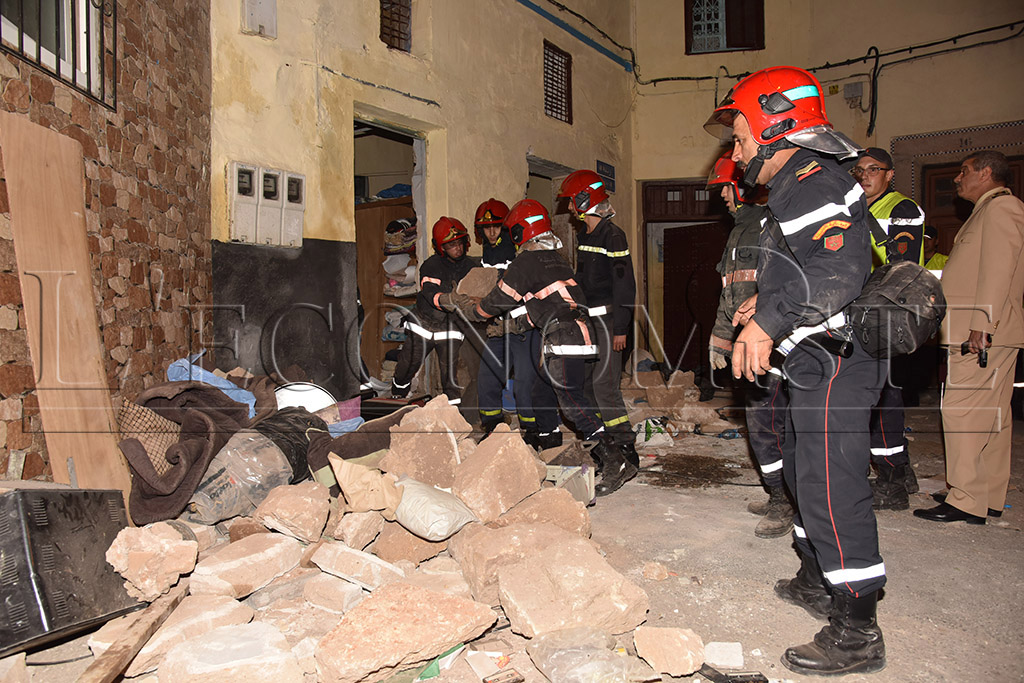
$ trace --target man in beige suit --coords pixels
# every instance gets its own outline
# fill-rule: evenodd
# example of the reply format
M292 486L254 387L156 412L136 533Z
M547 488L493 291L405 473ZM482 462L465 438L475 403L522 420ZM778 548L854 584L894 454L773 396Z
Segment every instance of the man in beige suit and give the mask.
M984 524L987 516L1001 516L1009 481L1012 417L1010 405L1017 348L1024 347L1024 206L1006 187L1011 173L1005 155L985 150L965 158L955 182L959 196L975 204L972 214L957 234L941 279L948 307L943 329L943 342L950 350L948 373L941 412L945 436L946 476L950 489L947 497L937 493L938 507L916 510L915 516L938 522L966 521L971 524ZM989 356L984 368L980 362L982 350ZM960 354L963 341L968 354Z

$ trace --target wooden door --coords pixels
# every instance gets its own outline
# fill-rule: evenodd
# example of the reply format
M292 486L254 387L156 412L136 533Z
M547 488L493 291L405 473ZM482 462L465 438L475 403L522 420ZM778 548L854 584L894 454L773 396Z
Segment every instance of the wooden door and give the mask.
M716 314L721 288L721 277L714 268L723 253L728 235L728 226L720 221L667 229L664 238L664 280L663 317L665 327L664 344L668 362L685 370L696 368L703 363Z

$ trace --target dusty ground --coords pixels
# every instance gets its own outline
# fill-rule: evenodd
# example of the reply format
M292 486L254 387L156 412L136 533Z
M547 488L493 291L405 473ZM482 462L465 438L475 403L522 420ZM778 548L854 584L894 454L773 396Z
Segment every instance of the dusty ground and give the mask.
M793 576L799 562L788 538L760 540L751 533L758 519L746 512L746 502L763 496L744 441L691 435L679 438L671 452L643 458L644 472L620 491L591 508L594 539L602 545L611 564L642 586L651 596L647 625L690 627L706 641L741 642L747 669L759 670L772 680L808 681L820 679L795 675L783 668L778 659L787 646L807 642L822 625L800 609L778 601L771 589L777 579ZM877 514L882 552L890 578L878 614L888 650L888 668L877 674L842 678L848 682L1024 681L1024 636L1017 621L1024 610L1024 550L1021 529L1024 524L1024 421L1014 423L1014 473L1003 519L980 528L960 523L945 525L918 520L908 511ZM932 405L908 411L912 459L923 491L911 498L911 509L934 505L927 493L944 488L942 449L933 397ZM32 681L54 683L72 680L91 662L83 638L29 655L30 663L85 657L69 664L31 667ZM645 580L640 572L647 561L661 562L674 574L662 582ZM460 661L439 683L473 683L469 669ZM543 680L522 653L512 661L530 682Z

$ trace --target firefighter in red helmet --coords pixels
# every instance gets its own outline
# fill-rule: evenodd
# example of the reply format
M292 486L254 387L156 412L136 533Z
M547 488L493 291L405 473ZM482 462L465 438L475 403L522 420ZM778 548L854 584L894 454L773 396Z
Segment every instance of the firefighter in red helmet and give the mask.
M573 172L563 180L558 196L566 198L573 213L584 225L578 236L576 279L586 295L589 315L594 322L599 355L596 361L586 365L586 392L588 400L600 416L607 431L611 433L616 444L635 467L639 467L639 458L634 446L634 436L620 389L623 356L631 323L636 294L635 278L626 235L612 220L615 215L604 180L594 171L584 169Z
M432 231L432 243L436 252L420 266L420 290L417 295L414 310L405 318L406 339L400 351L392 386L392 396L403 397L408 395L412 380L428 354L433 350L437 351L443 387L450 404L461 405L461 389L456 382L456 366L465 331L460 316L456 313L461 295L455 293L456 284L474 267L479 266L478 260L466 255L469 240L467 230L458 219L443 216L434 223Z
M770 369L773 345L787 355L779 368L788 382L792 431L783 445L783 473L797 506L794 534L802 565L795 578L776 583L778 596L829 622L810 643L787 649L781 660L787 668L805 674L832 675L874 672L885 667L885 646L876 619L876 600L887 574L880 555L869 482L869 415L885 380L884 368L853 339L842 310L858 296L869 275L871 264L868 208L863 189L839 165L836 158L855 157L859 148L844 135L834 131L826 115L820 83L811 73L795 67L773 67L753 73L736 84L714 112L706 127L715 135L723 125L731 129L734 159L744 170L744 182L768 185L768 215L761 233L756 297L741 306L733 321L743 327L735 341L732 360L733 376L754 380ZM844 359L833 355L812 340L815 333L852 340L853 353Z
M638 473L635 465L624 458L614 439L583 395L587 361L597 357L594 327L588 314L586 297L575 280L572 268L557 251L562 244L551 231L550 217L544 207L536 200L524 199L513 206L504 222L520 251L496 285L476 306L462 309L471 320L484 320L506 313L516 318L522 316L539 331L539 345L546 377L553 387L562 410L588 442L602 478L596 489L598 495L605 495L616 490Z

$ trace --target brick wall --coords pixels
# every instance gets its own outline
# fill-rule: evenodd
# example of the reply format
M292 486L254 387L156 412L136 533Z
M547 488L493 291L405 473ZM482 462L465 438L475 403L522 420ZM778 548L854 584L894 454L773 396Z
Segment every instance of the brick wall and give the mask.
M34 67L8 55L0 54L0 106L82 142L86 173L87 231L107 378L113 400L134 399L141 390L165 380L166 365L198 347L198 336L188 306L211 303L210 216L209 182L211 89L209 0L120 0L117 5L117 109L112 112ZM50 472L35 395L5 184L0 180L0 476L15 476L24 456L23 478L48 477Z

